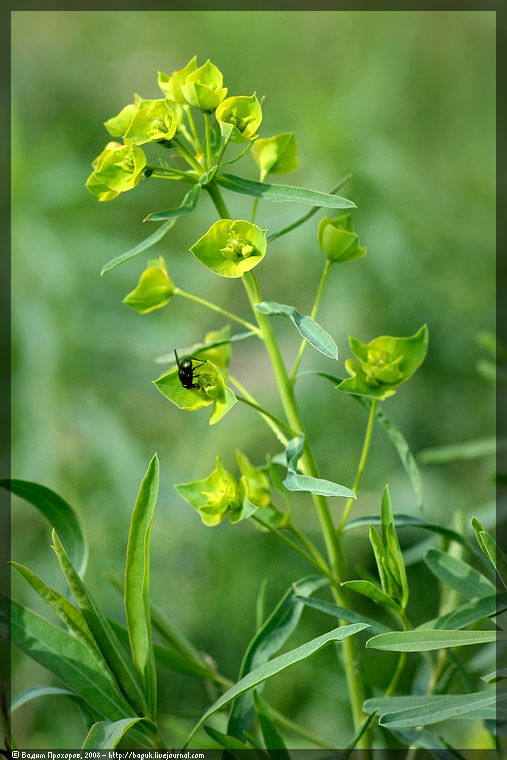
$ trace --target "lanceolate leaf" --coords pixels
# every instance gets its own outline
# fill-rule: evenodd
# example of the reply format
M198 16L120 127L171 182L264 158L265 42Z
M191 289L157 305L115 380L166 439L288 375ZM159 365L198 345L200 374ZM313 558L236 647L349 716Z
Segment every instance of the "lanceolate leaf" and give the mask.
M472 525L475 531L478 542L481 549L490 560L495 568L505 588L507 588L507 556L504 551L500 548L493 538L474 516L472 519Z
M23 705L32 700L44 696L69 696L74 699L78 698L76 694L73 692L63 688L50 686L37 686L28 688L17 694L11 702L10 713L12 714Z
M456 756L447 752L447 746L442 740L426 729L391 729L396 738L404 744L420 748L432 750L436 749L445 750L446 754L442 756L449 759ZM440 758L441 754L436 757Z
M302 602L295 597L308 597L316 590L326 584L328 580L316 575L299 580L289 588L275 609L252 639L244 655L239 674L240 680L248 673L268 661L270 657L278 651L298 625L304 606ZM228 734L241 738L243 731L250 729L255 712L251 694L245 694L237 699L233 706L228 724Z
M0 486L8 490L33 505L49 522L57 532L80 576L84 575L87 562L88 551L85 538L75 511L66 501L50 489L33 482L15 479L0 479Z
M391 629L379 622L351 610L329 602L316 598L307 598L296 596L295 598L300 600L307 606L311 607L334 617L345 620L350 623L364 623L370 626L371 632L377 634L390 632Z
M182 203L178 207L162 211L149 213L145 218L144 221L159 221L176 218L191 213L196 206L202 189L200 184L194 184L184 197Z
M270 316L280 315L290 318L301 334L312 346L325 355L333 359L338 359L338 350L335 342L331 336L317 323L310 317L302 314L292 306L278 303L273 301L264 301L255 305L256 310L261 313Z
M101 276L115 268L121 264L131 259L150 247L154 245L163 238L166 233L173 227L177 220L177 217L171 219L160 226L157 231L148 237L133 248L109 261L103 268L101 271Z
M2 635L7 635L10 611L11 637L15 645L59 678L65 684L105 718L115 720L131 715L131 708L122 696L110 671L102 665L84 644L67 631L50 623L32 611L2 596L0 600L0 621L2 625Z
M271 757L275 760L290 760L290 756L287 751L285 744L271 715L268 707L256 690L254 689L253 694L254 703L265 744ZM273 755L269 752L271 749L276 751Z
M507 636L495 631L431 630L416 630L385 633L367 640L366 647L386 651L406 652L427 651L445 648L477 644L491 643Z
M496 690L462 695L437 695L421 698L427 700L414 707L411 707L394 712L386 712L380 716L379 724L388 728L407 728L434 724L452 718L460 718L476 711L492 708L495 710L497 701L500 697Z
M152 643L149 589L149 565L150 531L157 499L159 483L159 465L158 458L155 454L151 461L141 486L132 515L127 550L124 597L127 622L134 664L141 677L152 715L156 715L156 670Z
M470 441L458 444L454 444L425 449L418 453L418 460L424 465L448 463L456 461L476 459L485 456L496 454L497 442L495 438L487 438L483 439Z
M287 201L302 203L308 205L329 208L356 208L355 204L351 201L342 197L325 193L287 185L271 184L250 180L229 174L221 174L216 177L216 182L223 187L234 192L273 201Z
M216 730L211 727L206 726L205 729L206 733L221 747L228 750L239 750L243 751L245 750L250 751L250 747L246 744L235 737L223 733ZM232 752L235 757L236 755Z
M311 656L328 644L334 641L340 641L365 629L367 626L363 624L356 624L337 628L269 661L263 665L250 672L222 695L204 714L192 730L184 746L186 746L200 727L214 714L240 695L290 667L298 662Z
M302 455L304 446L304 435L302 434L290 440L287 446L285 454L288 474L282 484L290 491L319 494L324 496L335 497L356 498L354 492L344 486L324 479L316 478L299 474L296 469L298 461Z
M61 568L78 604L82 614L103 656L129 700L137 711L146 712L146 701L134 670L120 644L105 617L92 598L86 586L77 574L55 531L53 531L53 547L60 563Z
M399 613L401 612L399 606L393 601L389 595L384 592L371 582L364 580L353 580L341 584L341 585L366 596L382 606Z
M492 595L496 590L494 585L482 575L465 562L434 548L430 548L425 554L424 559L428 567L435 576L444 583L450 586L469 600Z
M94 724L86 737L82 746L82 750L103 749L114 749L129 729L144 718L140 717L130 717L116 721L101 721Z
M428 621L419 626L417 630L459 629L471 624L484 617L491 617L501 613L507 609L507 592L491 595L480 599L471 601L438 618Z

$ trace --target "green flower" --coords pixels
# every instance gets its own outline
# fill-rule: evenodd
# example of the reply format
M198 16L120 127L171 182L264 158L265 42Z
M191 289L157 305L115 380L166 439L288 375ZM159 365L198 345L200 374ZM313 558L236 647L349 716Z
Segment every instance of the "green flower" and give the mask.
M359 258L366 254L366 248L359 245L359 238L352 225L350 214L345 214L333 219L325 217L321 220L318 230L318 239L321 250L332 263L341 263Z
M148 267L141 276L137 287L133 290L123 299L123 303L142 314L145 314L166 305L171 299L174 292L174 286L167 273L165 262L162 256L157 260L149 260Z
M86 182L87 189L101 201L106 201L114 199L121 193L134 188L141 180L146 163L146 157L142 149L136 145L122 145L116 142L110 142L96 159L92 163L94 170Z
M190 249L195 256L211 270L224 277L235 278L239 277L256 266L261 261L265 254L267 245L266 236L267 230L263 230L251 223L241 220L222 219L213 224L205 235L198 240Z
M223 88L223 76L219 69L208 60L204 65L193 71L186 77L185 82L180 85L182 94L188 104L206 112L213 112L225 97L227 93L227 88Z
M297 156L298 147L296 141L294 133L282 133L269 138L263 138L256 140L252 148L252 155L261 172L261 181L263 181L268 174L282 174L290 172L297 168L299 164Z
M351 349L359 361L348 359L346 363L346 369L351 377L343 381L337 386L340 390L357 395L363 395L382 400L394 394L396 388L408 380L422 363L426 355L428 346L428 333L427 326L423 325L413 336L402 338L387 336L381 336L366 344L352 337L348 337Z
M130 142L139 145L149 142L170 141L175 135L178 124L178 119L176 114L164 99L148 101L148 105L139 108L133 117L123 137Z
M188 389L183 387L179 378L177 365L153 382L161 393L180 409L191 411L213 405L209 424L214 425L238 402L233 392L226 384L220 369L208 360L204 364L193 364L194 374L194 382L198 387Z
M244 96L230 97L223 101L216 111L216 118L220 126L221 131L224 138L236 143L249 142L257 137L256 132L262 121L262 112L260 104L255 93L248 97Z
M197 70L197 56L194 56L183 69L173 72L170 76L162 72L158 72L158 83L161 89L167 98L171 103L183 105L187 102L182 92L181 87L185 82L188 76Z
M188 503L198 511L204 524L208 526L214 526L220 523L227 515L230 510L238 508L238 489L236 479L223 467L217 455L216 462L216 467L205 479L175 486L177 493Z
M271 500L270 495L270 486L268 477L258 468L254 466L242 452L238 450L236 456L239 467L242 474L239 483L240 502L243 502L245 496L252 505L259 508L264 507L269 505Z

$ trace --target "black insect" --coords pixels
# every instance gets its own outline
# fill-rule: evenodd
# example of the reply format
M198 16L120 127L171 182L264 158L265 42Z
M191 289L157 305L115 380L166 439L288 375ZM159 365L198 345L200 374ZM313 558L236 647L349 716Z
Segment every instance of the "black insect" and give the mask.
M186 389L199 388L199 384L194 383L194 379L200 376L193 373L195 368L191 362L198 362L197 367L207 362L207 360L200 360L190 357L184 358L180 363L176 350L174 352L178 368L178 376L181 383L182 387Z

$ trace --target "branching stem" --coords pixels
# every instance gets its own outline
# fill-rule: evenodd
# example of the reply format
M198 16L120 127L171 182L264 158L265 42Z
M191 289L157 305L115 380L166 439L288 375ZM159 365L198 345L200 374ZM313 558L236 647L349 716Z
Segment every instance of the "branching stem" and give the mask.
M185 292L179 288L175 288L174 295L178 295L187 299L188 300L195 302L209 309L221 314L227 318L236 322L247 328L247 329L256 333L260 338L260 330L253 324L213 303L192 294Z
M373 399L371 405L362 451L352 489L356 493L360 485L369 452L377 405L377 399ZM354 501L353 499L348 499L338 527L338 534L341 535Z
M323 290L329 271L332 262L327 258L323 271L317 292L310 316L313 320L317 313ZM291 382L294 383L298 369L307 345L306 339L303 339L300 345L299 350L290 375Z

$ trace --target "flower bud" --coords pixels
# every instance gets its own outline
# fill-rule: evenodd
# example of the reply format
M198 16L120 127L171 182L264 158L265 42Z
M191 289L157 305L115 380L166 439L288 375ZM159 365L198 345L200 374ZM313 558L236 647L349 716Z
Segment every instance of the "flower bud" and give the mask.
M422 363L426 355L428 346L428 333L427 326L423 325L413 336L402 338L387 336L381 336L366 344L352 337L348 337L351 349L359 361L348 359L345 364L350 377L340 383L337 387L341 390L352 394L368 396L382 400L394 394L396 388L408 380Z
M208 112L213 112L225 97L227 93L227 88L223 88L223 76L219 69L208 60L204 65L189 74L181 85L181 91L187 103L203 111Z
M204 363L193 362L193 383L196 387L184 388L179 377L179 370L177 366L165 373L159 378L154 383L162 394L180 409L191 411L213 405L212 412L209 425L215 424L238 402L231 389L227 387L225 380L219 368L207 359Z
M238 487L235 479L223 466L217 455L216 462L216 467L205 479L175 486L177 493L188 503L198 511L204 524L208 526L214 526L220 523L227 515L229 510L238 508Z
M246 272L255 267L263 258L267 249L266 231L247 221L222 219L213 224L205 235L198 240L190 249L195 256L211 270L222 276L232 278L240 277Z
M216 114L216 118L219 124L223 137L235 143L241 143L251 141L257 136L256 131L262 121L262 112L260 104L255 93L248 97L244 96L230 97L223 101L217 109Z
M242 452L238 450L236 453L237 461L242 474L240 480L239 489L241 503L246 495L249 502L258 508L267 506L271 503L270 492L270 485L268 477L258 468L254 466Z
M187 103L181 89L182 84L184 84L188 76L197 70L197 56L194 56L183 69L173 72L170 76L162 72L158 72L158 83L164 94L171 103L183 105Z
M294 133L282 133L269 138L263 138L256 140L252 148L252 155L261 172L261 181L263 181L268 174L282 174L290 172L297 168L299 164L297 156L298 147L296 141Z
M111 200L117 197L121 192L125 192L135 187L141 179L146 162L146 157L142 149L136 145L122 145L112 141L92 163L94 170L86 182L87 189L101 201Z
M141 276L137 287L133 290L123 299L123 302L143 315L164 306L170 301L174 292L174 286L167 273L165 262L162 256L157 260L150 261L148 267Z
M366 248L359 245L359 238L352 225L350 214L345 214L333 219L325 217L321 220L318 230L318 239L321 250L331 262L341 263L359 258L366 254Z

